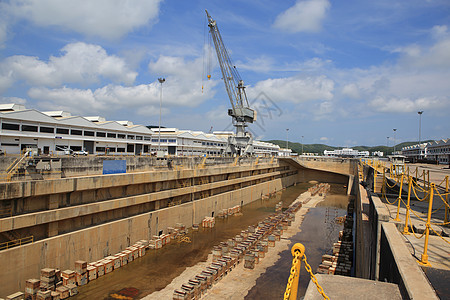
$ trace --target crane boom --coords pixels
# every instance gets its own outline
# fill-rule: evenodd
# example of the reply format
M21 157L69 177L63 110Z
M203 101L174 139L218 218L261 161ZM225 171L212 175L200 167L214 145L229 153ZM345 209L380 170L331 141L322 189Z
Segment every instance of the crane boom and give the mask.
M244 82L241 78L239 73L235 66L234 66L226 48L224 44L219 30L216 21L212 19L207 10L205 10L208 18L208 24L210 33L213 40L226 89L231 105L232 105L233 115L238 118L244 118L245 122L253 123L254 119L254 111L249 108L248 101L245 90Z
M246 123L253 123L256 119L254 110L250 108L245 90L244 82L240 76L238 71L234 65L223 42L219 29L218 29L216 21L212 19L207 10L205 10L208 20L209 31L213 41L221 70L226 89L232 108L228 110L228 114L232 117L234 126L236 127L236 136L229 139L229 144L231 147L231 153L236 153L239 155L253 153L253 139L249 133L245 131Z

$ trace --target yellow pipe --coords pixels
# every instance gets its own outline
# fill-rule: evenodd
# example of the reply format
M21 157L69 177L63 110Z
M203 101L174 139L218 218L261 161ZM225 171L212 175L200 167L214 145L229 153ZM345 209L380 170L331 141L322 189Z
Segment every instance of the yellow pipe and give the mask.
M409 180L408 181L408 196L406 208L406 213L405 224L403 232L403 234L407 235L411 234L409 232L408 223L410 216L410 201L411 195L412 181L412 177L410 176L408 176Z
M423 266L431 266L431 265L428 261L428 257L427 252L429 236L430 227L430 223L432 211L433 197L433 191L435 186L434 183L431 183L431 186L429 194L429 204L427 218L426 229L425 234L424 251L421 257L421 261L419 261L419 264Z
M295 274L292 282L291 291L290 295L289 300L296 300L297 298L299 277L301 265L301 259L303 256L305 252L305 247L301 243L297 243L292 247L291 252L294 258L296 257L296 253L297 251L301 252L299 257L298 262L295 266Z
M426 173L424 169L422 174L423 178L423 188L426 189L426 180L425 173Z
M403 173L401 176L400 184L399 195L398 200L397 198L398 204L396 218L395 217L394 221L401 221L399 217L399 213L401 202L401 198L403 183Z
M445 212L444 223L447 223L448 221L448 212L449 210L448 205L448 201L449 185L449 177L447 174L446 179L446 189L445 194L446 192L445 199L446 204L445 207Z

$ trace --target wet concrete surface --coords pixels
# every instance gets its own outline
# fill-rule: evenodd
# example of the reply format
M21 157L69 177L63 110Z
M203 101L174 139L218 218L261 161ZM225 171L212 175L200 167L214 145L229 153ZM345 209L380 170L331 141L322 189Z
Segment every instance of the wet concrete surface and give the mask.
M337 224L334 220L336 216L345 216L348 197L343 195L328 195L325 200L319 203L315 208L311 208L300 227L301 231L292 237L289 249L280 253L280 259L271 267L267 268L266 272L260 276L255 285L248 293L245 299L281 299L285 291L287 282L292 264L292 255L290 250L295 243L301 243L305 246L307 261L310 265L314 274L321 261L322 254L330 254L333 243L338 240L339 231L343 229L343 224ZM298 299L304 296L307 287L310 280L310 275L306 272L304 264L302 263L299 282ZM332 191L338 192L339 186L333 186Z
M175 241L161 249L156 251L149 250L146 255L123 267L97 279L85 286L79 287L79 294L73 299L138 299L164 288L187 267L192 266L201 261L205 262L214 245L233 237L249 226L257 223L274 212L276 203L283 200L283 207L288 207L298 196L309 188L312 184L304 183L286 189L278 193L273 197L267 200L257 200L250 204L243 207L243 216L233 216L223 219L216 218L216 226L210 230L201 228L197 232L188 233L192 243L179 243Z

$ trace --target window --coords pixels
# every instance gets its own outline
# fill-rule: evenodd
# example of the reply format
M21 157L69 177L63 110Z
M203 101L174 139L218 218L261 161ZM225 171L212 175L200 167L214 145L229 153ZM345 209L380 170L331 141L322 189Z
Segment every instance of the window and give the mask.
M167 143L167 139L161 139L160 142L163 143Z
M136 140L141 140L144 138L141 136L136 136Z
M130 152L128 153L133 152L134 152L134 144L127 144L127 152Z
M82 149L82 147L80 146L70 146L70 149L74 151L81 151Z
M54 133L54 128L50 127L47 127L41 126L39 130L41 131L39 132L50 133Z
M116 152L116 148L111 148L110 146L109 151L110 153L115 152Z
M34 132L38 132L38 128L37 126L29 125L22 125L22 131Z
M134 135L129 135L128 134L127 139L132 139L133 140L135 138Z
M96 135L98 137L106 137L106 133L104 132L97 132Z
M126 135L125 137L125 134L119 134L118 133L117 138L121 139L125 139Z
M4 146L17 146L18 148L19 144L17 143L6 143L2 142L1 145Z
M176 143L176 139L169 139L168 142L171 143Z
M117 151L118 152L122 153L125 152L125 148L119 148L118 146Z
M144 140L147 141L151 141L151 137L144 136Z
M56 131L57 134L69 134L69 129L61 128L57 128Z
M71 135L82 135L82 130L78 130L72 129L71 131Z
M114 133L107 133L107 137L110 138L116 138L116 134Z
M21 127L17 124L6 123L2 123L2 129L9 130L17 130L17 132L20 128Z
M151 142L158 142L158 139L152 139Z
M96 152L105 152L105 147L96 147Z
M84 134L84 136L93 136L96 134L92 131L86 131L85 129Z

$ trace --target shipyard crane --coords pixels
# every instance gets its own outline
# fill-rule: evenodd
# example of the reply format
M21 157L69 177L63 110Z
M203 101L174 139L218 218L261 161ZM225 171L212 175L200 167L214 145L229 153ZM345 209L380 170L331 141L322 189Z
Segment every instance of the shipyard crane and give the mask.
M244 82L241 78L236 68L232 63L231 59L225 46L215 20L212 19L207 10L205 10L208 20L209 32L213 40L216 52L221 70L224 83L232 108L228 110L228 115L232 117L233 124L236 129L235 135L228 138L228 146L226 152L235 155L253 155L253 138L250 132L246 132L247 123L253 123L256 119L256 112L250 108L247 98L245 90Z

